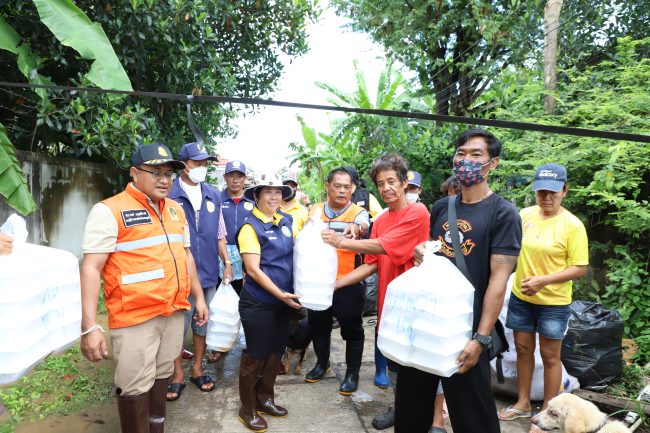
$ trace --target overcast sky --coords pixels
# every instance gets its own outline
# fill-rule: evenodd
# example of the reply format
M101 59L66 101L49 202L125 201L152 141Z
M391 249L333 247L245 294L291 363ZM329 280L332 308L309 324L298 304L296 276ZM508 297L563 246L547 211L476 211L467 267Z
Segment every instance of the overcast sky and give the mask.
M327 100L328 93L316 87L313 82L323 81L347 92L353 92L356 88L353 60L357 59L365 75L369 95L374 98L378 77L385 64L382 48L373 43L365 34L355 33L343 26L349 21L336 15L332 9L323 11L318 22L308 26L308 44L311 50L305 55L285 64L285 68L276 93L269 97L275 100L332 105ZM287 157L292 153L287 146L291 141L303 143L300 125L296 118L296 114L300 114L309 126L321 131L329 131L328 115L335 119L343 113L328 113L324 111L276 107L261 107L259 112L240 117L237 122L239 134L235 139L217 139L217 152L226 159L239 159L257 171L276 171L288 165Z

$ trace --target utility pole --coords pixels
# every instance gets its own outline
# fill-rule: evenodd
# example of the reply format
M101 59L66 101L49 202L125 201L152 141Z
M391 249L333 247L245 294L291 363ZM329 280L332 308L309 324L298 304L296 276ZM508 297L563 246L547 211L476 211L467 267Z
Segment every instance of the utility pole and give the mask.
M545 6L544 15L544 84L547 91L544 97L544 107L548 114L555 114L556 102L554 94L557 86L557 79L556 75L557 61L558 32L560 12L563 4L563 0L548 0Z

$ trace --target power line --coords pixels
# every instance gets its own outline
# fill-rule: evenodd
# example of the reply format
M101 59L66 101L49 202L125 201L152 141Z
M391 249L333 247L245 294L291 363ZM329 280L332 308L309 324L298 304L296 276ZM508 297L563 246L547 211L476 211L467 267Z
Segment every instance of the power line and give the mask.
M440 122L487 126L500 128L551 133L577 136L650 143L650 135L635 134L542 124L491 119L473 118L462 116L440 115L421 112L361 108L301 103L257 98L251 98L176 94L172 93L112 90L97 88L44 85L24 83L0 82L0 87L43 89L58 91L98 93L103 94L118 94L135 97L144 97L173 100L181 102L205 102L223 104L261 105L356 113L400 118L419 119Z

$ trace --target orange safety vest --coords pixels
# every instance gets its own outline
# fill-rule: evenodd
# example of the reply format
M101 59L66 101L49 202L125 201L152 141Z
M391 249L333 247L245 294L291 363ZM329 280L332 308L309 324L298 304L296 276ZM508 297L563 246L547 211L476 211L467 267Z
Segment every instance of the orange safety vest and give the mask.
M342 222L353 223L357 215L365 210L360 206L353 203L340 215L334 218L330 218L325 214L324 205L326 203L316 203L310 210L310 218L317 207L321 209L321 219L325 222ZM357 253L353 251L342 249L337 249L338 264L337 275L337 279L350 272L355 269L355 260Z
M109 328L120 328L135 325L160 315L169 315L178 310L187 310L191 308L188 301L189 289L189 276L184 245L184 235L186 220L182 207L176 202L167 198L159 202L160 218L150 205L145 194L138 190L130 183L124 191L103 201L110 209L118 224L118 233L115 252L110 253L102 271L106 304L109 315Z

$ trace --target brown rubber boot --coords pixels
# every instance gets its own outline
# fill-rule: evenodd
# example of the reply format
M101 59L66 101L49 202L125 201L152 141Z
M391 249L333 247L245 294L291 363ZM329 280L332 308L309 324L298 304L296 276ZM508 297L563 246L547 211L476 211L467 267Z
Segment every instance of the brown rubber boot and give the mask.
M246 352L242 352L240 364L239 381L239 391L241 403L241 407L239 411L239 420L243 423L245 427L254 432L259 433L265 432L268 427L266 421L258 413L256 409L256 388L258 380L258 376L263 366L263 362L259 360L249 357ZM276 375L277 373L277 364L276 366Z
M257 411L273 417L285 417L288 415L288 411L283 407L279 406L274 403L274 386L278 372L278 368L281 363L281 354L270 354L265 363L262 370L262 376L257 386Z
M150 396L150 412L149 417L150 433L164 433L164 425L166 413L167 389L168 379L157 379L149 392Z
M150 429L149 422L150 415L149 411L150 405L150 392L138 395L128 396L117 395L117 399L118 413L119 413L121 429L122 433L149 433Z

